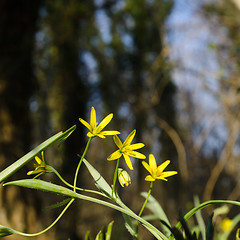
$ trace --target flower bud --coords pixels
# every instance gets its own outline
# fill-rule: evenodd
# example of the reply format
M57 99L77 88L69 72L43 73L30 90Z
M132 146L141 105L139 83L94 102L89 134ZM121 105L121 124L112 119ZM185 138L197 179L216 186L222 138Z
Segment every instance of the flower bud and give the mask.
M123 188L125 184L127 187L130 183L131 185L131 180L129 174L124 170L120 168L118 170L118 176L119 182Z

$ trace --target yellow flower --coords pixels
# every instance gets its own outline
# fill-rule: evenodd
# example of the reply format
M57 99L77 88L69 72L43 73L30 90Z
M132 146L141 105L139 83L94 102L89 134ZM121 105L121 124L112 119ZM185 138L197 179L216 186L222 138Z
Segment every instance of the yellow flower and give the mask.
M119 149L112 153L107 159L109 161L118 159L123 155L124 158L128 167L132 170L133 170L132 164L129 156L141 159L145 159L146 158L145 155L135 151L134 150L144 147L144 144L142 143L138 143L130 145L135 135L136 131L137 130L133 130L128 136L124 142L123 144L117 135L113 136L115 144L117 145Z
M145 180L148 181L155 181L156 179L160 179L166 181L168 180L166 178L176 174L178 173L175 171L168 171L164 172L165 168L169 165L170 161L171 160L168 160L163 163L159 166L157 166L155 158L153 154L150 154L149 157L149 164L143 161L142 163L143 165L150 174L151 175L146 176Z
M100 123L99 125L97 121L96 123L96 112L93 106L91 109L90 124L88 123L84 120L80 118L79 119L80 122L89 129L90 132L87 133L87 136L90 138L96 137L97 136L101 138L105 138L105 135L113 135L120 134L120 132L116 131L102 131L103 128L110 122L113 117L113 114L110 114L103 119Z
M130 183L131 185L131 179L128 173L124 170L120 168L118 170L118 176L119 182L123 188L125 184L127 187Z
M232 226L232 220L228 218L224 218L222 222L221 223L222 230L225 232L226 231L230 231Z
M35 170L31 171L30 171L26 174L29 175L38 174L33 178L36 178L41 175L45 173L49 173L53 171L52 170L50 166L46 164L44 157L44 152L41 152L42 157L42 161L37 155L35 158L35 159L37 163L34 164Z

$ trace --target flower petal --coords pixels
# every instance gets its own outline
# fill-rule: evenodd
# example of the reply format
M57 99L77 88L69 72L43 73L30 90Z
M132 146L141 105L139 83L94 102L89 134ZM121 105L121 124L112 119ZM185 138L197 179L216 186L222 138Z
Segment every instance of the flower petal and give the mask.
M110 122L113 117L113 114L112 113L110 114L103 119L98 126L98 130L100 131Z
M106 159L110 161L113 160L115 160L121 157L122 156L122 152L121 154L119 150L118 150L114 152Z
M147 175L149 176L146 176L145 180L148 181L155 181L155 180L151 175Z
M118 131L101 131L100 133L103 135L116 135L121 133Z
M35 159L39 166L42 162L42 161L38 156L35 156Z
M146 157L146 156L136 151L126 151L125 154L129 155L129 156L141 159L145 159Z
M177 174L177 171L165 171L167 172L164 172L160 175L164 178L166 178Z
M136 133L136 130L133 130L128 136L124 142L123 145L126 146L130 145Z
M79 121L91 131L92 131L92 129L90 125L84 120L80 118L79 117Z
M149 154L149 165L153 172L155 170L156 172L157 166L156 161L154 155L153 154Z
M90 123L90 127L91 125L92 129L95 129L97 124L96 119L96 112L94 107L92 107L91 110Z
M131 170L133 170L133 168L130 158L127 154L123 153L124 158L127 165L130 169Z
M152 171L150 167L147 162L143 161L142 162L142 163L146 170L151 174L152 174Z
M95 135L103 139L106 138L104 134L101 132Z
M123 145L120 139L117 135L114 135L113 138L115 143L119 149L121 149Z
M137 144L133 144L126 147L127 150L134 150L139 149L145 146L143 143L135 143Z
M158 171L163 172L165 168L169 165L170 161L171 160L166 160L165 162L161 164L158 168Z

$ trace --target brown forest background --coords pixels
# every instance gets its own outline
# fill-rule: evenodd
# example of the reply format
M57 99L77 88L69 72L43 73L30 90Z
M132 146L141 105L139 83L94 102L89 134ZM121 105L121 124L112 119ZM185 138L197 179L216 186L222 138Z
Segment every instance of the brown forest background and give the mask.
M240 8L236 1L221 0L217 1L123 0L95 0L56 0L50 1L0 0L0 171L53 134L77 124L77 131L59 148L54 148L47 152L47 161L58 169L69 182L73 181L73 176L78 160L77 154L81 154L86 143L86 129L79 123L78 118L88 119L91 106L95 107L99 120L110 112L115 115L110 128L120 130L124 139L133 129L137 129L136 142L144 142L147 146L141 151L147 155L152 152L160 163L167 159L171 159L171 170L177 170L180 174L166 182L157 182L153 194L160 202L173 224L177 222L178 209L182 207L185 212L192 206L193 196L198 195L201 201L212 199L224 199L239 200L240 194L239 172L240 88L239 72L240 66L239 36ZM44 211L43 208L59 201L59 196L12 187L0 187L0 224L28 232L37 232L52 222L58 214L58 210ZM77 202L70 209L57 226L45 234L33 239L84 239L85 231L90 230L93 238L102 226L115 219L113 239L130 239L120 214L108 209L86 202ZM116 149L110 138L104 141L94 139L87 157L107 180L111 181L114 167L114 163L106 161L106 157ZM130 187L120 190L123 200L137 212L143 201L140 192L148 190L148 184L144 180L146 173L141 165L141 161L134 160L135 167ZM214 55L216 66L213 74L198 65L201 58L203 66L212 64L200 47L194 56L181 55L181 51L191 47L197 32L206 27L211 30L204 43L208 54ZM192 32L183 39L169 29L168 19L175 13L176 4L182 7L183 15L187 8L195 8L195 14L182 24L180 19L175 19L175 32L184 32L193 21L201 16L204 21L196 28L189 28ZM79 185L94 188L94 184L87 172L82 169L79 180ZM12 178L26 177L27 171L33 168L31 163ZM170 42L177 42L178 56L174 58L172 53L174 49ZM42 177L54 182L59 180L50 174ZM148 233L142 232L142 239L151 239ZM191 61L193 68L186 66L185 61ZM176 75L181 81L180 85L175 81ZM206 94L212 98L204 99ZM16 239L15 235L7 239ZM200 98L195 98L201 91ZM122 167L126 167L122 161Z

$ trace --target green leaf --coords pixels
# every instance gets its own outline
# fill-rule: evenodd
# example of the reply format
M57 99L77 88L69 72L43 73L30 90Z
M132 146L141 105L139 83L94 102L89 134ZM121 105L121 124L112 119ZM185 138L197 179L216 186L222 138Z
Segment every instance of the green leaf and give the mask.
M240 240L240 228L238 228L236 234L236 240Z
M136 232L135 227L133 225L131 220L129 216L125 214L122 214L125 222L125 226L126 228L133 237L135 237L137 235Z
M202 240L206 240L206 228L203 218L201 214L201 210L200 210L196 212L196 218L200 231L202 236ZM198 196L194 196L194 206L198 206L200 203L199 198Z
M83 159L83 161L87 168L90 173L94 179L96 183L96 186L105 194L109 197L112 198L112 189L106 181L98 171L85 159Z
M97 235L95 239L96 240L104 240L103 233L101 229L100 231Z
M154 213L154 217L155 215L159 220L163 220L168 225L170 225L170 223L164 211L158 201L151 195L150 196L146 206L150 211ZM168 227L160 222L164 233L165 233L165 235L169 236L171 233ZM146 198L148 194L147 192L142 192L141 195Z
M23 187L25 187L33 189L45 191L54 193L59 194L73 198L78 198L79 196L79 194L65 187L48 182L38 179L22 179L24 180L19 180L6 183L2 186L13 185Z
M44 209L44 210L48 210L58 208L63 206L67 204L71 201L71 198L68 198L62 201L62 202L51 205L45 208Z
M111 221L113 222L110 222L107 228L107 230L105 226L100 230L95 239L96 240L109 240L111 239L111 235L113 223L115 221Z
M90 231L87 231L85 235L85 236L84 240L90 240Z
M14 234L15 232L13 229L5 227L5 226L0 225L0 238Z
M212 222L213 214L214 213L212 213L208 221L207 229L206 234L206 239L209 240L213 240L214 236L214 227Z
M34 158L35 156L56 142L66 138L66 136L67 136L75 130L76 126L75 124L74 126L73 126L64 132L60 132L51 137L45 141L28 153L16 161L8 167L1 172L0 173L0 183L2 182L12 175L21 168Z
M105 240L110 240L111 238L112 229L114 221L113 221L111 222L110 222L107 228L107 230Z

